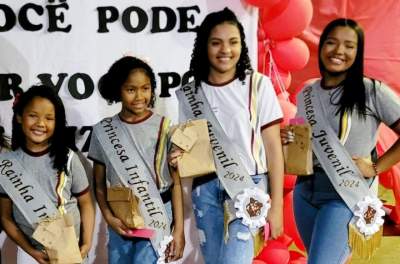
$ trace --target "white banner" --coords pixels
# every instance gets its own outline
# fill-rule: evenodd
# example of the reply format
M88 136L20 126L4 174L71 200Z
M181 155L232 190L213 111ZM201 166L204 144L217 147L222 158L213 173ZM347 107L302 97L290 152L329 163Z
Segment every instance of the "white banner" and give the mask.
M244 26L249 53L254 69L257 64L257 30L258 10L239 0L197 0L135 0L89 0L73 1L57 0L41 1L37 0L25 1L6 0L0 2L0 125L4 127L7 135L11 135L11 125L13 96L12 87L19 87L25 91L32 85L40 82L55 87L66 106L68 125L76 128L76 146L83 152L87 151L91 127L105 116L111 116L120 110L120 104L108 105L101 97L97 89L98 80L108 69L112 63L124 55L137 56L148 61L156 74L157 87L156 92L157 97L155 111L168 116L176 121L178 109L174 91L189 78L187 74L195 36L194 30L208 13L228 7L234 11ZM185 251L185 256L192 255L190 238L187 238L188 246ZM105 263L104 258L100 261L96 257L96 263ZM104 239L95 238L95 243L100 240L104 244ZM106 245L96 245L92 246L97 249ZM188 263L196 263L186 257ZM191 208L188 204L185 209Z
M97 90L97 83L101 75L105 73L114 61L127 54L146 59L156 72L157 90L156 111L176 119L177 107L174 91L186 79L195 35L194 30L201 22L207 13L228 6L236 13L245 28L251 59L256 62L257 43L256 39L257 19L257 10L238 1L198 1L170 0L166 1L144 0L137 1L125 0L114 1L110 0L58 1L37 1L5 1L7 4L0 4L0 121L10 135L12 95L11 88L17 86L25 90L30 86L41 82L49 85L58 90L66 108L68 125L73 126L87 139L88 129L83 127L92 125L104 117L112 115L120 109L119 105L110 106L102 99ZM81 150L83 143L78 143Z

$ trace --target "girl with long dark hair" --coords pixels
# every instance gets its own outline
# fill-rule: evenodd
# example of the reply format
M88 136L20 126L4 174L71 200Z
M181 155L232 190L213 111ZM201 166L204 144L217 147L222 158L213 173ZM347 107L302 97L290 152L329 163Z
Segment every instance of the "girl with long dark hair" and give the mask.
M303 88L298 97L298 116L302 117L312 126L314 162L314 174L309 176L299 176L294 191L294 207L296 223L308 255L308 264L322 263L343 264L353 251L368 257L372 254L371 246L367 251L365 246L379 239L383 221L381 205L372 187L376 175L385 171L400 160L400 144L399 140L385 153L377 159L375 153L375 148L379 124L384 123L399 135L400 131L400 100L386 85L379 81L364 76L364 32L354 20L341 18L328 23L320 37L319 50L319 67L322 78ZM287 131L282 131L281 135L284 143L293 141L293 135L289 135Z

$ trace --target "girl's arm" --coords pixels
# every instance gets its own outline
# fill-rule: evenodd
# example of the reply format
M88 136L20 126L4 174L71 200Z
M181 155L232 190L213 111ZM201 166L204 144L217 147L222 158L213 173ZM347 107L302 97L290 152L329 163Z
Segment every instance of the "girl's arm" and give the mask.
M354 161L360 170L364 177L373 177L380 173L384 172L389 169L398 162L400 161L400 138L398 138L396 142L380 157L376 163L376 168L373 164L369 158L365 158L353 157ZM392 130L398 134L396 135L400 135L400 121Z
M13 218L12 214L13 202L9 198L5 198L1 197L0 200L0 217L2 226L4 230L11 239L20 247L37 261L41 264L48 264L49 262L47 254L45 252L38 250L33 247L25 236L16 224Z
M185 244L184 231L183 206L182 191L181 183L179 175L176 169L170 167L170 172L172 176L173 180L172 193L172 204L174 224L172 236L173 235L174 240L171 243L169 249L167 260L168 262L178 260L183 256L183 252Z
M284 165L282 148L280 134L280 124L274 124L267 127L262 130L262 137L266 154L267 161L270 186L271 200L272 200L271 207L268 214L268 221L270 225L271 231L271 237L274 239L278 238L283 232L283 185Z
M96 199L103 216L108 225L112 227L114 231L121 235L125 235L129 228L125 226L120 219L116 218L113 214L109 206L107 201L106 176L106 170L105 166L97 162L94 162L93 173L94 176L95 194Z
M90 192L87 192L77 197L80 214L81 226L82 224L81 232L82 242L80 247L80 251L83 259L86 257L91 247L95 218L95 213L92 198Z

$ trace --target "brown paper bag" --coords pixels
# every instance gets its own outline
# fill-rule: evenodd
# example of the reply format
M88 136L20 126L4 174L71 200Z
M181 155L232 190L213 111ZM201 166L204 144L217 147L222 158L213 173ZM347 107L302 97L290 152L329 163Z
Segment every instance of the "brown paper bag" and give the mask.
M190 177L197 177L216 172L208 131L207 120L203 119L197 120L190 120L171 129L171 142L184 150L184 152L177 164L179 174L181 178Z
M64 214L64 215L49 219L40 222L33 235L33 238L42 244L45 248L51 264L71 264L82 263L82 258L81 256L77 238L74 227L74 220L72 216L68 214Z
M289 144L283 146L284 159L285 165L285 173L290 174L294 174L300 176L309 175L313 174L313 159L312 155L311 134L311 126L308 124L304 124L300 125L289 125L288 128L290 130L294 133L294 142L290 142Z
M142 228L145 226L143 217L141 215L139 209L139 199L135 196L130 188L117 186L113 187L107 188L107 200L109 204L114 215L118 218L128 227L137 229Z

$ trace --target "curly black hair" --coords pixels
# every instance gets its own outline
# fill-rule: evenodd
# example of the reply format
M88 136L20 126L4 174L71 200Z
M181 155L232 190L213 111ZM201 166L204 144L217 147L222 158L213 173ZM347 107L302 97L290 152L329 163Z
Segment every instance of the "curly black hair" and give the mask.
M145 62L135 57L129 56L125 56L113 63L107 73L102 76L99 81L98 86L99 91L102 97L110 104L122 101L121 100L121 87L126 81L130 73L134 70L140 69L149 77L151 86L151 97L149 106L154 108L155 99L155 95L156 81L154 72L150 66Z
M53 167L59 171L65 170L68 158L68 153L69 151L68 146L65 142L66 137L65 133L66 129L66 117L64 105L61 99L53 89L45 85L34 85L25 92L20 95L13 108L14 112L12 122L12 149L15 150L21 147L26 149L26 137L23 132L21 123L19 123L17 117L22 117L24 111L26 107L35 97L39 97L47 99L53 104L55 111L55 127L54 132L50 140L49 152L51 157L54 157L53 163Z
M207 54L207 47L208 39L213 28L218 25L225 23L228 23L237 26L240 34L242 48L240 57L236 67L235 77L239 78L242 82L245 78L247 73L253 71L250 62L248 54L248 49L245 40L245 36L243 27L233 12L228 8L226 7L222 10L208 14L196 31L197 33L191 57L190 67L190 71L195 80L196 86L200 84L201 81L207 80L210 68L209 60Z

